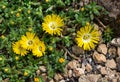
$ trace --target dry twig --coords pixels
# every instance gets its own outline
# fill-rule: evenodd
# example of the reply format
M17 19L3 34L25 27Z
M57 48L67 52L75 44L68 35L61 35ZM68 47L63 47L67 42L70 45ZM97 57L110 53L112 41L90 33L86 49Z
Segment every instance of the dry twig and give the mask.
M69 56L77 60L80 60L80 58L71 53L70 52L68 49L63 46L59 45L59 47L63 48L64 51L65 49L65 56L66 56L67 52Z

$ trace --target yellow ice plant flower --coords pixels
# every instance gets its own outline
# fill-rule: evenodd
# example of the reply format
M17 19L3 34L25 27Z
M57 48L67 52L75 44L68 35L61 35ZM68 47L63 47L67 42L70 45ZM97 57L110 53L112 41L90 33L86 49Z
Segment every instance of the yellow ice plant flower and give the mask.
M27 12L29 15L31 11L29 10Z
M30 27L29 26L28 31L32 31L32 27Z
M62 18L58 15L52 14L53 15L48 15L44 18L44 22L42 23L42 27L45 32L52 35L60 35L63 29L60 27L64 26L64 23Z
M54 47L50 46L49 49L51 51L54 49L52 48Z
M23 11L21 10L23 9L18 9L19 12Z
M10 69L6 68L5 67L4 72L8 72L8 70Z
M83 7L82 6L81 11L84 11L86 9Z
M0 38L5 39L5 36L3 35L0 36L2 37Z
M40 41L38 41L32 50L33 55L37 57L39 57L43 56L43 55L45 52L45 46L44 42Z
M17 12L16 17L20 17L20 13L18 13Z
M1 7L4 9L7 7L4 5Z
M50 0L45 0L47 2Z
M9 12L12 14L15 12L13 11Z
M15 60L19 60L19 57L17 56L16 55Z
M28 50L32 50L37 40L38 42L39 38L36 36L35 35L35 34L30 32L26 32L26 37L24 34L21 38L21 46L26 49Z
M59 60L57 60L61 63L64 63L65 61L65 59L63 58L59 58Z
M35 77L34 80L34 82L39 82L39 78Z
M25 71L24 74L24 76L28 76L28 72Z
M20 41L15 42L12 46L13 52L17 54L20 54L21 56L25 56L27 53L26 49L22 47Z
M2 61L2 57L0 57L0 61Z
M95 48L95 44L99 42L100 38L100 32L98 31L99 30L93 27L89 24L88 24L84 27L80 28L80 29L77 33L77 35L76 40L79 47L83 47L84 50L90 50Z

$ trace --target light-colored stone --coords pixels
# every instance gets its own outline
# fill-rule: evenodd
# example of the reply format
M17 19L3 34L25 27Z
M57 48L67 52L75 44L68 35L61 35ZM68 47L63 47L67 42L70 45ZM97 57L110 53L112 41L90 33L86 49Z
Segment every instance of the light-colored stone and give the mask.
M103 75L109 74L108 73L108 71L106 67L102 67L102 65L99 69L100 73Z
M105 66L109 68L114 69L116 68L116 61L115 63L114 59L110 59L112 60L107 60Z
M116 78L111 80L113 81L111 82L118 82Z
M54 77L54 78L56 81L57 82L62 79L63 79L62 75L58 73L56 73Z
M76 45L75 45L73 46L72 47L72 52L76 55L84 54L84 52L83 48L81 48Z
M106 44L100 44L97 49L97 51L101 53L106 55L107 53L107 48Z
M41 76L42 77L44 82L47 82L48 81L48 77L46 73L42 73Z
M109 82L108 79L109 78L103 77L99 79L98 82Z
M46 67L44 66L39 66L40 71L45 72L46 72Z
M91 74L87 75L88 80L91 82L97 82L98 80L101 76L100 74Z
M73 70L73 75L74 77L78 77L82 75L83 75L85 70L81 68L76 68L74 69Z
M117 47L117 53L120 58L120 47Z
M52 78L49 82L55 82Z
M115 47L110 47L108 50L108 54L113 57L116 57L117 55L117 51Z
M92 71L92 67L88 62L85 67L85 68L87 72L91 72Z
M80 67L80 65L78 61L74 60L70 61L67 65L67 68L70 69L74 69Z
M97 63L101 63L106 62L106 57L102 54L97 53L99 52L94 51L93 56L94 61Z
M87 79L86 75L83 75L79 77L78 82L91 82Z
M2 80L2 82L9 82L9 78L5 78L7 79Z
M120 46L120 37L112 39L111 44L115 46Z
M68 76L70 79L73 75L73 74L72 70L68 70Z
M61 80L58 82L65 82L65 80Z
M79 77L78 82L97 82L101 76L100 74L87 74L89 75L80 76L80 79Z
M39 76L41 72L39 71L41 70L37 70L36 73L38 76Z

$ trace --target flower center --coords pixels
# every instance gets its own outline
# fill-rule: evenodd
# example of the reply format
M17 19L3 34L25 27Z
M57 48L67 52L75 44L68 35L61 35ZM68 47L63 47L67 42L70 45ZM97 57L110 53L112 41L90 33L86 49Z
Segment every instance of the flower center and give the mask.
M90 39L90 35L89 34L85 34L83 37L83 40L89 40Z
M57 27L55 22L51 22L49 25L50 28L54 30L55 28L56 30L56 26Z
M39 51L43 50L42 49L41 45L40 47L39 45Z
M28 45L32 45L33 43L32 39L31 41L30 39L28 42Z

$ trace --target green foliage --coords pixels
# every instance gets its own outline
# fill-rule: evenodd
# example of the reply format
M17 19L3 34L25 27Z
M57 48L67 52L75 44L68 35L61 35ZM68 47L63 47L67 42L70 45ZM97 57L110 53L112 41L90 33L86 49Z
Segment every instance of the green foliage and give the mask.
M89 3L91 4L86 5L83 7L81 9L78 13L75 14L75 18L77 21L79 23L83 26L85 26L87 22L92 22L93 20L96 16L100 16L100 13L103 13L103 10L105 14L105 12L104 8L98 5L94 2Z
M109 27L106 27L105 31L103 33L103 38L104 42L110 42L112 40L113 36L113 29L108 26Z

